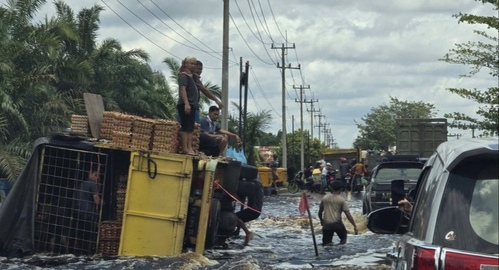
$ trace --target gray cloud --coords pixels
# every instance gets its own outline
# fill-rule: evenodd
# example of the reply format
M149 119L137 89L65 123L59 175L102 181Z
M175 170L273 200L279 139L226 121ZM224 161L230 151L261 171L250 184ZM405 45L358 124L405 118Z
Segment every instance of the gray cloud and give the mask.
M292 85L310 85L311 90L305 90L305 98L320 100L314 106L324 114L339 147L350 147L357 134L356 123L374 107L388 103L390 94L402 100L421 101L434 103L440 116L447 112L460 111L473 115L477 108L477 104L446 91L450 87L472 87L485 88L497 85L497 81L486 74L480 74L474 78L460 79L458 75L467 73L467 68L438 61L455 44L478 39L472 31L478 27L459 23L451 16L459 12L498 15L488 7L472 0L389 0L383 1L361 0L354 1L334 0L283 0L253 1L250 7L246 1L230 1L230 47L229 94L230 102L239 100L239 57L251 63L249 109L255 112L261 109L271 110L274 114L270 131L274 133L282 128L281 80L280 71L275 65L280 61L280 50L271 49L272 42L278 47L287 40L288 47L295 44L296 49L287 50L286 64L301 65L301 70L286 70L286 109L287 130L291 132L293 115L295 130L299 127L300 120L299 103L295 102L299 95ZM152 67L169 75L166 65L160 62L166 57L182 58L188 55L195 55L205 63L203 79L221 85L222 17L224 1L216 0L162 0L152 0L161 8L157 7L150 1L119 0L140 18L138 18L116 1L104 0L114 11L104 5L102 1L67 0L75 11L96 4L106 7L101 16L100 40L111 37L118 39L126 50L142 48L150 54ZM40 13L40 18L53 12L52 4L48 3ZM310 129L310 113L304 112L304 129ZM458 130L464 136L470 134ZM304 107L310 109L310 103ZM313 133L317 137L318 129Z

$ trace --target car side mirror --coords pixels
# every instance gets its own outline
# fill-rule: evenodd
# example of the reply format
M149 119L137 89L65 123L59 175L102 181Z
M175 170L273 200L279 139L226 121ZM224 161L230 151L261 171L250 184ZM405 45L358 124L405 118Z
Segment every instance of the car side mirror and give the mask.
M369 230L375 233L380 234L403 234L407 232L408 219L404 215L396 206L391 206L376 210L372 212L367 216L368 222L367 226Z

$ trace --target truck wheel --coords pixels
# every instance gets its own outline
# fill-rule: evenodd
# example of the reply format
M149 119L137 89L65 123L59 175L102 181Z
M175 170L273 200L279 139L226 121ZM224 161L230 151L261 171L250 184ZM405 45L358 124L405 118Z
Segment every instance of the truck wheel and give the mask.
M212 199L211 205L210 208L209 220L207 229L206 233L205 248L209 249L213 247L216 243L217 237L217 233L219 225L220 220L221 204L219 200L217 199Z

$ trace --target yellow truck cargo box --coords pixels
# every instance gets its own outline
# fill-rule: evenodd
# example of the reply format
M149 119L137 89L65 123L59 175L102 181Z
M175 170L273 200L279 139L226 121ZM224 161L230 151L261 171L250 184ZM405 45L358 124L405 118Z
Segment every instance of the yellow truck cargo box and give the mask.
M264 188L273 186L272 185L272 175L271 168L263 166L262 166L258 168L258 173L261 180L262 184Z
M277 172L279 177L280 178L276 181L282 183L287 183L287 169L285 168L277 168Z
M128 180L119 251L119 255L138 256L165 256L181 254L182 250L193 170L192 156L175 154L153 155L147 156L137 152L132 152ZM165 239L165 241L158 241L158 239Z

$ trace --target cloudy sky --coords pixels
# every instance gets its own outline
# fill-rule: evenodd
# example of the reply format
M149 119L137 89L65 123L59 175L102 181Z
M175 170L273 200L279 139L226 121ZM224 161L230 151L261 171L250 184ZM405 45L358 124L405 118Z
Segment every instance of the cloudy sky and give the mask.
M282 128L283 114L281 72L281 50L271 47L296 47L286 51L285 65L301 69L285 69L285 116L287 133L300 127L300 90L296 88L302 85L311 88L303 90L303 112L304 129L311 130L311 110L315 111L313 137L319 137L319 118L324 128L329 129L337 147L350 148L358 133L355 124L373 108L389 102L389 95L402 100L432 102L437 108L439 117L448 112L459 111L474 115L478 105L444 90L450 87L474 87L483 89L497 84L498 80L483 72L471 78L458 78L469 71L466 66L453 65L438 61L454 44L477 40L478 36L472 30L481 28L458 23L452 16L458 12L498 16L491 6L470 0L306 0L230 0L229 39L229 102L239 102L239 58L250 62L248 107L251 112L270 110L273 117L269 132L275 133ZM222 85L223 0L66 0L75 11L95 5L104 6L98 39L114 38L120 41L125 50L141 48L150 54L152 67L169 75L169 69L161 62L168 56L180 60L192 54L204 63L203 81ZM39 19L53 15L53 1L48 1L39 12ZM471 131L450 130L464 137L471 137ZM233 106L229 106L229 113L235 113ZM3 6L7 0L0 0ZM324 132L320 138L324 140Z

